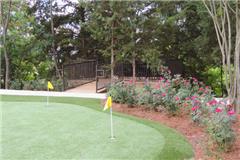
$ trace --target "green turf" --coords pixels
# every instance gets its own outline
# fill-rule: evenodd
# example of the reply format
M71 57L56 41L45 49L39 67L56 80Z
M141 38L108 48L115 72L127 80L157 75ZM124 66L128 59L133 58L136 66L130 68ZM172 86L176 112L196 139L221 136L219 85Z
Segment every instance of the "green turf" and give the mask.
M109 138L109 116L106 112L102 112L100 106L100 101L93 99L67 98L50 97L51 102L48 107L44 102L46 97L2 96L2 103L1 107L2 113L2 159L184 159L191 158L193 154L191 147L181 135L173 130L160 124L117 113L114 113L114 122L116 139L112 141Z

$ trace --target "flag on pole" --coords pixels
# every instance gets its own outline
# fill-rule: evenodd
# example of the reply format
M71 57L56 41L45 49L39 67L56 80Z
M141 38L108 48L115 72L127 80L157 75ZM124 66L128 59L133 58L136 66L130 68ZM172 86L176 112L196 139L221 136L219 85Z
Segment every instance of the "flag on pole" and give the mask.
M47 89L49 93L49 90L53 90L54 88L51 82L49 81L48 80ZM47 94L47 107L49 103L49 96Z
M112 107L112 99L110 95L109 97L108 97L103 110L104 111Z
M48 89L49 89L53 90L54 88L51 82L49 80L48 82L48 86L47 84Z
M111 137L110 137L112 140L115 139L113 131L113 120L112 116L113 118L112 113L112 99L110 95L109 97L108 97L103 110L104 111L108 109L110 109L110 121L111 133Z

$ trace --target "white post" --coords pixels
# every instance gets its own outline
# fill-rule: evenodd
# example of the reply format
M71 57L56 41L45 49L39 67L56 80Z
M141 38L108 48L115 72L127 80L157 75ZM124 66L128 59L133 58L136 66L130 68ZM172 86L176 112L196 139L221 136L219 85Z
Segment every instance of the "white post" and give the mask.
M113 126L112 113L112 106L110 109L110 118L111 132L111 137L109 138L114 139L115 139L113 133Z

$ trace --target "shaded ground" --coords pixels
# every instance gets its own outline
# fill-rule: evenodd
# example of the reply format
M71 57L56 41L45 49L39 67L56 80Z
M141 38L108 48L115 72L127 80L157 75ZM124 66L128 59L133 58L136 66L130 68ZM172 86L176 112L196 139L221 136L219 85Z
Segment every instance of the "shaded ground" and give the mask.
M114 111L120 112L132 115L146 119L156 121L166 125L179 131L184 135L185 135L194 148L195 154L195 160L213 160L217 159L232 160L239 160L240 158L240 127L239 129L240 123L240 116L238 116L238 120L234 125L234 130L236 131L237 135L237 140L231 152L227 153L222 153L220 154L216 152L213 152L208 146L207 148L209 142L207 134L205 132L203 127L197 125L191 121L191 118L186 115L183 115L179 117L169 117L167 114L163 113L156 112L151 110L147 110L143 107L129 108L125 105L115 104L113 106Z

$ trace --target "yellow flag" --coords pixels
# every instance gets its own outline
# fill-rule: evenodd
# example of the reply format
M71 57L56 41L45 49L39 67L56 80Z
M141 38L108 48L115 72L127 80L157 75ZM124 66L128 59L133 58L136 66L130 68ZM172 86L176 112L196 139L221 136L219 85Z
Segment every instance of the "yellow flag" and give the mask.
M51 82L49 80L48 83L48 87L47 85L48 89L54 89L54 88Z
M108 110L107 109L112 107L112 99L110 95L109 97L108 97L103 110L106 111L104 110Z

